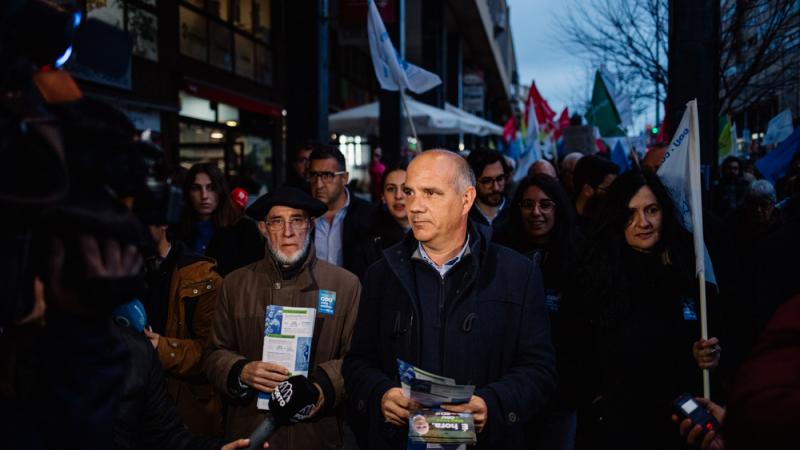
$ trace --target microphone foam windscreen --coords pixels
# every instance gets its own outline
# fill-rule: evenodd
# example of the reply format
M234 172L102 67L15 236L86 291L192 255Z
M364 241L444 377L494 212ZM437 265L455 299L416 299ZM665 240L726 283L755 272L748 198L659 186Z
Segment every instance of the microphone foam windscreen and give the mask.
M304 376L300 375L296 375L281 383L274 389L270 402L270 411L275 417L280 424L285 424L303 421L309 418L311 413L319 398L319 390Z

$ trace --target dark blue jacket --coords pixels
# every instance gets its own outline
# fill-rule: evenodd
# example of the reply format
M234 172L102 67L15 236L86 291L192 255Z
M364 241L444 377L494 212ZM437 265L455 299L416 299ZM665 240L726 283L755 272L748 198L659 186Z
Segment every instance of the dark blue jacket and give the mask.
M488 405L487 427L478 436L478 448L515 449L524 447L524 429L528 420L543 409L556 384L555 361L540 272L530 260L513 251L490 242L491 230L487 227L470 222L470 252L460 264L469 264L463 284L455 290L455 297L447 303L441 375L454 378L459 384L476 384L476 392ZM384 257L367 270L351 348L344 361L343 373L351 404L351 422L361 445L371 449L406 448L407 429L389 425L383 419L380 404L383 394L391 388L399 386L396 358L420 365L425 347L420 338L418 298L411 257L418 244L410 232L406 239L384 251Z

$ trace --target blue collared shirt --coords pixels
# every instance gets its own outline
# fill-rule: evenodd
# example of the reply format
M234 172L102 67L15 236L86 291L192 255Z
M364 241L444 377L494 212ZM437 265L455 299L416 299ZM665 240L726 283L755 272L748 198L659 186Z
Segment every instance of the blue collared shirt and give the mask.
M412 256L412 259L421 259L427 263L436 270L443 279L447 272L455 266L464 256L469 254L469 240L468 236L461 250L458 255L442 264L441 266L435 263L428 255L421 244L422 243L418 243L418 248Z
M505 197L502 197L502 199L501 203L497 208L495 216L491 218L476 204L475 206L481 215L485 218L489 225L491 225L494 220L499 216L501 212L506 206L506 201Z
M343 264L343 224L350 202L350 196L349 192L345 187L346 203L334 216L331 224L323 217L318 218L315 222L315 234L314 241L317 259L318 258L341 267Z

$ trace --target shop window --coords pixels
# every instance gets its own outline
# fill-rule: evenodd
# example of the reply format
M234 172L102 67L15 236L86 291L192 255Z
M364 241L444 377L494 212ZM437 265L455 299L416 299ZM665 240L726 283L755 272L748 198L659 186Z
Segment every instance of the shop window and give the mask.
M230 0L207 0L207 10L211 15L220 19L227 22L229 18Z
M212 22L210 25L210 62L211 64L228 71L231 71L233 67L232 44L232 38L230 30L226 27Z
M216 121L216 111L211 106L211 102L208 100L190 95L182 91L179 92L180 108L179 115L207 121Z
M256 44L256 81L263 84L268 85L272 85L272 53L263 45Z
M185 55L200 60L227 71L234 71L237 75L255 80L262 84L269 85L273 84L273 55L269 45L271 40L271 0L183 0L180 9L181 33L181 52Z
M243 148L242 163L242 179L239 184L247 190L251 195L257 196L267 191L261 187L266 187L272 184L273 169L272 164L273 152L271 140L259 136L245 135L237 138L236 143Z
M368 179L368 172L369 156L371 153L371 148L364 137L358 136L338 135L339 149L345 157L347 165L346 169L350 174L350 179L364 180Z
M128 5L128 29L134 40L133 54L153 61L158 61L158 19L156 15L146 11L139 7L132 5Z
M256 38L267 43L271 43L271 37L270 33L271 27L271 4L270 0L253 0L253 17L254 21L253 28L253 32Z
M192 124L181 122L179 125L179 158L181 166L188 169L194 164L200 162L216 162L222 170L224 167L224 143L225 135L224 130L197 124Z
M181 53L190 57L203 61L207 61L207 20L199 14L185 7L180 7L180 14L181 32L180 41Z
M87 18L99 20L114 26L121 30L124 30L124 0L87 0L86 3Z
M234 127L238 125L239 119L239 110L232 106L228 105L224 103L217 103L217 122L226 124L227 126Z
M252 0L233 0L233 17L232 17L234 25L243 30L249 32L253 32L253 7Z
M155 8L157 4L156 0L86 0L86 14L88 18L102 21L129 33L133 39L133 54L154 61L158 61L158 19Z
M255 66L254 57L254 46L253 41L237 33L235 37L236 59L236 74L249 78L254 78L254 70Z

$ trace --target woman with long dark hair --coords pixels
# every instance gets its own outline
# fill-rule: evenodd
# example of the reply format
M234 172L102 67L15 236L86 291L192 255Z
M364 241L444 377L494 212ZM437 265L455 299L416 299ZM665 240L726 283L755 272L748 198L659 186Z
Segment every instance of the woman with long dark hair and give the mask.
M183 185L184 203L184 212L182 221L178 228L178 237L196 253L213 258L217 261L217 270L223 277L232 271L263 258L265 249L264 242L255 222L244 216L231 202L227 183L222 172L216 164L207 162L194 164L186 174Z
M700 340L698 285L694 269L692 237L679 224L672 202L656 174L649 172L629 171L617 178L610 188L594 241L588 245L564 299L560 333L567 349L562 381L569 385L579 407L578 448L655 449L683 449L684 445L670 420L672 404L676 397L685 392L696 394L702 393L701 370L718 366L720 348L715 338Z
M360 279L364 276L367 268L372 264L382 258L384 250L402 240L410 228L405 202L406 197L402 189L406 178L406 165L402 164L388 169L384 173L381 186L381 193L380 197L382 205L375 213L370 230L365 237L359 241L353 271Z
M509 222L498 231L494 241L526 255L538 262L543 271L553 272L550 281L545 274L545 283L561 284L560 280L556 282L569 266L570 260L575 254L576 237L574 209L564 189L556 179L544 174L535 174L522 180L518 186L511 204L513 206L509 211Z
M534 174L523 179L518 186L509 208L509 221L499 229L493 241L513 249L531 258L542 271L545 293L545 299L554 333L553 343L559 360L563 353L556 331L559 327L561 297L568 275L573 267L578 244L574 209L568 195L557 179L545 174ZM576 428L575 409L564 400L563 384L556 393L543 417L531 423L528 435L530 449L565 450L573 448Z

